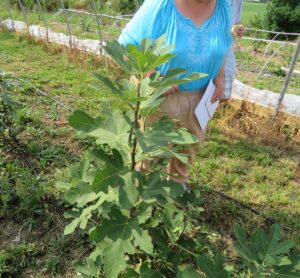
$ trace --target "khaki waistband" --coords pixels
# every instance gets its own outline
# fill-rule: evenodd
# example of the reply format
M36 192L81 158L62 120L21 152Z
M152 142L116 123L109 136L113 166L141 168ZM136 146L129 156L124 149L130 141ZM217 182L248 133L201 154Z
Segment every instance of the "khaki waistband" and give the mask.
M202 88L204 89L193 91L181 91L179 92L185 95L203 95L206 89L207 88Z

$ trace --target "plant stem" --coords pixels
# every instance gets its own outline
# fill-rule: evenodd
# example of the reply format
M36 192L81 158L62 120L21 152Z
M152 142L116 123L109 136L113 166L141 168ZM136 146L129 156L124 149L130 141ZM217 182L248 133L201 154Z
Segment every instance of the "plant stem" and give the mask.
M172 243L172 245L178 248L191 255L195 257L198 256L196 254L183 247L178 244L174 243Z
M135 134L133 141L133 145L131 155L131 170L134 170L136 165L136 156L137 142L138 144L136 135ZM139 129L140 127L139 122L140 116L139 111L140 113L140 101L138 101L136 105L134 119L134 125L133 129ZM138 82L137 95L139 99L141 95L141 83L143 79L143 75L140 75L140 77Z

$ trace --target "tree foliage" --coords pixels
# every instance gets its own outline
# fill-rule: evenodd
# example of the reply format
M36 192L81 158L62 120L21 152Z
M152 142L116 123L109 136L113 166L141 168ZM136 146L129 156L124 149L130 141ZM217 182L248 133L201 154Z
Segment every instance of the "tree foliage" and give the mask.
M240 225L235 225L235 235L237 239L236 248L238 255L247 267L248 271L252 274L252 277L262 277L266 276L279 278L288 277L300 277L300 255L287 257L287 255L295 245L292 241L282 240L282 228L278 225L273 225L270 230L270 234L266 234L263 229L259 228L257 229L248 242L247 241L246 234Z
M117 11L122 13L123 14L131 14L135 12L141 4L142 4L143 0L112 0L112 4L114 9Z
M267 30L271 30L281 32L279 31L288 32L299 32L300 28L300 4L299 0L272 0L268 6L265 21L266 26Z
M226 270L226 258L221 254L206 254L203 242L197 235L200 215L203 211L199 206L200 192L196 190L186 193L181 185L168 180L167 175L160 169L165 166L165 160L171 157L175 157L186 163L189 158L179 151L197 140L185 128L175 129L173 119L165 118L145 127L140 125L141 119L152 114L164 99L164 95L170 86L184 83L205 76L201 74L193 74L187 78L180 78L185 71L181 69L171 70L163 77L157 72L148 77L144 75L175 56L170 53L171 47L164 46L164 36L153 42L145 39L138 48L132 44L125 48L116 41L107 43L105 49L124 72L125 79L114 81L100 75L94 75L111 92L109 100L103 102L98 116L94 117L81 110L75 111L70 118L70 125L82 136L94 138L95 145L82 159L80 165L72 169L69 180L56 184L64 193L65 199L72 208L64 214L71 221L65 228L65 235L73 233L77 228L86 232L95 249L86 260L86 264L79 262L75 265L80 277L105 277L109 278L144 277L187 277L192 278L211 277L231 277L233 270ZM258 238L266 240L259 252L267 250L268 258L278 260L277 256L289 252L291 243L275 244L272 235ZM247 239L243 230L237 227L238 248L239 256L244 263L244 267L251 272L253 258L249 258L243 255L252 245L247 245ZM281 273L296 273L294 263L287 264L287 260L280 260L279 268L283 262L288 268L280 268ZM150 172L136 171L137 163L147 160L151 163ZM265 260L257 260L256 265L264 264ZM278 226L273 233L278 238ZM268 246L272 246L272 253L268 252ZM112 99L116 105L110 105Z
M185 128L175 129L173 119L164 118L144 129L140 126L140 118L150 116L164 99L164 94L170 86L187 82L194 79L201 78L203 74L194 74L188 78L180 79L179 77L185 70L171 70L162 79L158 73L146 78L145 73L170 60L174 55L169 53L171 47L164 47L164 36L153 43L145 39L139 48L131 44L126 48L115 41L109 42L105 48L106 52L115 60L128 76L134 77L139 82L130 82L130 78L116 82L96 74L95 77L111 91L111 97L120 104L121 109L114 109L110 102L103 102L99 116L93 117L83 111L77 110L70 116L70 124L80 135L95 138L95 146L84 158L78 168L72 171L70 182L57 184L61 189L65 190L65 199L75 207L65 215L73 219L65 229L65 235L74 232L77 227L89 231L90 240L95 244L95 250L88 261L91 276L95 275L93 264L98 265L97 272L104 272L107 278L113 278L130 272L130 278L136 275L147 276L157 273L162 277L170 271L177 272L177 264L185 261L185 259L167 258L178 248L174 246L186 229L187 217L183 212L185 206L181 200L185 192L181 185L167 180L167 175L160 171L160 162L147 174L135 170L137 164L145 160L153 161L165 158L176 157L186 163L189 157L179 152L183 148L198 141ZM77 266L82 269L82 265Z

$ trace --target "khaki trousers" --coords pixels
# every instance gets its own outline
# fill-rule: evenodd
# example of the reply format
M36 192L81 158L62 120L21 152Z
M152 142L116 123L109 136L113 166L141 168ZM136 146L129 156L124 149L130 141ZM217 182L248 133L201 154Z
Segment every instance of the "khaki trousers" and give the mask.
M196 117L194 112L201 99L203 95L203 92L176 92L176 93L169 94L161 104L156 112L148 118L146 119L145 124L150 124L156 121L165 116L167 116L173 119L177 120L176 125L177 128L184 127L191 133L197 136L199 142L186 149L181 152L189 155L189 164L191 163L196 154L198 149L205 142L206 129L202 130ZM176 182L181 183L186 183L188 180L188 165L183 163L176 158L172 158L169 162L167 172L170 178ZM149 163L145 163L144 166Z

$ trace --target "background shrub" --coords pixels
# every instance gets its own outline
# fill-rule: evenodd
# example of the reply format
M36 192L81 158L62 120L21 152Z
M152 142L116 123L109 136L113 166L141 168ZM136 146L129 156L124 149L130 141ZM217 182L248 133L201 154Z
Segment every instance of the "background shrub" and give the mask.
M265 18L265 27L269 30L277 31L294 32L299 32L300 28L300 0L272 0L267 8L267 12Z
M123 14L130 14L135 12L137 8L135 7L142 4L143 0L113 0L112 3L112 7L117 11Z

